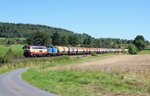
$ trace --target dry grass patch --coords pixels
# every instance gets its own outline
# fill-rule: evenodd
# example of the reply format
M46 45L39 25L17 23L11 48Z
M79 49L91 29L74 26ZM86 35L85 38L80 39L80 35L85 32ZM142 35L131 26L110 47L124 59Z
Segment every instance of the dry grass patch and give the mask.
M122 56L117 56L109 58L108 58L101 60L97 60L93 61L80 64L66 66L63 68L74 70L84 70L95 71L112 72L117 71L115 72L127 73L142 74L149 75L150 73L150 55L120 55Z

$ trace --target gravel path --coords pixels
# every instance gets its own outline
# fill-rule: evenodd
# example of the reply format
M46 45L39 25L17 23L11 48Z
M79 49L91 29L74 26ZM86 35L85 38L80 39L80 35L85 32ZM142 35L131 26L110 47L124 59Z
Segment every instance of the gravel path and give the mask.
M28 69L17 69L19 70L15 70L11 72L10 72L0 75L0 96L56 96L56 95L43 91L28 84L21 79L20 76L21 73L27 70Z

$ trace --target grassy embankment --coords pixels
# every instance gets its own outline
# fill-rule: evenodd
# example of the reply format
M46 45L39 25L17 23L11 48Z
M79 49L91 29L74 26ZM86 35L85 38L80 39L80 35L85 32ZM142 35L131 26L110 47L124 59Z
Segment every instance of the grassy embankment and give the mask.
M22 50L23 45L12 45L8 46L0 45L0 57L4 56L7 52L10 48L11 49L15 57L23 57L23 48Z
M66 64L73 64L81 62L89 61L94 59L96 57L87 57L81 58L77 57L73 58L70 58L66 56L62 56L61 58L50 58L52 57L46 58L32 58L27 60L21 59L23 60L17 60L16 58L19 57L23 57L22 52L23 54L22 45L14 45L9 47L3 46L1 44L0 48L1 52L0 50L0 57L2 57L6 54L9 49L13 50L12 51L13 57L15 54L15 58L9 62L4 64L0 64L0 74L13 70L19 68L25 68L23 67L31 68L35 67L46 68L52 66L62 66ZM105 57L114 56L111 54L104 54L102 55L98 56L102 58Z
M126 74L120 73L116 71L111 72L107 73L109 72L94 71L84 70L79 70L71 68L71 70L69 69L55 69L54 71L53 67L46 66L42 68L33 68L22 74L22 78L28 82L29 83L37 87L47 91L50 92L63 96L109 96L116 96L116 94L121 94L124 96L145 96L149 95L150 87L149 81L141 81L137 79L139 78L134 79L126 77ZM87 62L91 62L95 60L97 60L102 57L92 57L92 59L88 61L84 61ZM64 63L70 61L68 60L66 61L64 61ZM78 63L82 63L82 60L81 62ZM80 61L80 59L77 60Z
M22 53L23 55L23 50L22 49L23 45L14 45L8 46L0 45L0 74L4 73L8 71L10 71L14 69L14 65L16 63L14 62L13 61L14 64L12 64L12 62L6 63L8 64L3 65L5 64L1 64L3 63L1 62L10 61L10 59L21 57L23 57Z

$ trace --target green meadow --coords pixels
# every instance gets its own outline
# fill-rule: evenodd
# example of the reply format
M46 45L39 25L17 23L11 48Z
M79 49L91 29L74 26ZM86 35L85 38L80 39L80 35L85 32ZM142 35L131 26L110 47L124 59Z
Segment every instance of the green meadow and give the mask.
M146 49L142 51L138 54L150 54L150 49Z
M17 57L23 57L23 48L22 50L23 45L11 45L7 46L3 45L0 45L0 57L2 57L6 54L9 49L11 49L14 56Z

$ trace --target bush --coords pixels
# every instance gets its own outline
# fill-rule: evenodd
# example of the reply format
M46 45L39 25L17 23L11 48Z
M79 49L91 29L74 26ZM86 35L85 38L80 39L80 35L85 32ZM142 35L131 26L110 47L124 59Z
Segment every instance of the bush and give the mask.
M97 53L96 52L92 52L91 55L92 56L97 56Z
M4 63L5 61L3 57L0 57L0 65Z
M8 39L7 41L6 39L6 44L9 45L11 45L16 44L16 40L14 39Z
M0 57L0 65L3 64L7 63L12 61L12 60L15 56L12 51L13 50L9 49L6 54L2 57Z
M132 44L128 46L129 52L129 54L137 54L138 52L138 50L136 46Z

